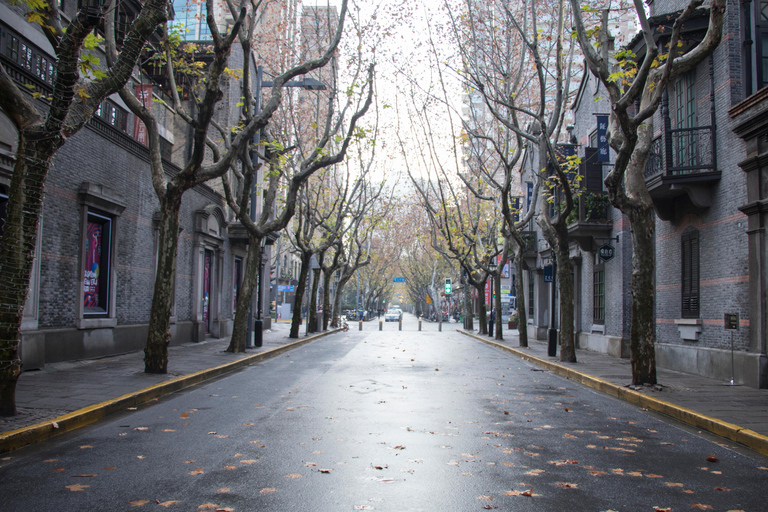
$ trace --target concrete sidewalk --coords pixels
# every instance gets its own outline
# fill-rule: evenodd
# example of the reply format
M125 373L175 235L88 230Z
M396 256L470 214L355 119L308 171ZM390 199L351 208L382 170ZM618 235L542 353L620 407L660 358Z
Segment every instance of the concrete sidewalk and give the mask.
M631 369L629 359L623 359L585 350L577 350L577 363L560 363L559 346L557 357L548 357L546 342L530 341L528 348L519 348L519 337L516 330L510 331L504 330L504 341L498 342L486 335L481 336L475 332L459 331L477 339L505 350L561 375L622 399L661 413L696 427L735 441L768 455L768 390L737 386L700 376L665 369L657 367L657 387L631 386Z
M225 353L231 339L225 338L185 344L169 347L168 375L144 374L143 351L95 359L48 364L41 370L23 372L18 381L16 391L17 415L10 418L0 418L0 453L11 450L84 425L118 410L124 409L224 374L273 356L334 331L305 336L303 324L298 339L288 338L290 323L281 321L272 323L272 329L264 332L262 347L249 349L243 354Z

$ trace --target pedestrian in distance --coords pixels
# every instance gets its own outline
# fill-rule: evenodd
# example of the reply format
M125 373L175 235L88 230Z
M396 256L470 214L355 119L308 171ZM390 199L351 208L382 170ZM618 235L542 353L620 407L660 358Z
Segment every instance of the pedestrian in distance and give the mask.
M493 338L493 333L495 321L495 308L492 308L490 314L490 319L488 329L488 335Z

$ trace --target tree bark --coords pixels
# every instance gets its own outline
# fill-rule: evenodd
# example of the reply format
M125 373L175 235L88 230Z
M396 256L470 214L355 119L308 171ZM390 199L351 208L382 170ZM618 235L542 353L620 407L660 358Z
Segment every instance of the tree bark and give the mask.
M0 335L0 416L11 416L16 414L15 397L16 383L22 371L19 349L20 341L20 329L29 288L29 282L33 266L39 223L42 212L45 180L51 165L51 158L64 142L59 135L54 136L36 125L20 131L17 157L11 181L8 207L0 251Z
M242 353L246 351L248 326L247 325L248 319L253 313L258 314L256 308L252 308L253 294L258 282L261 263L261 239L249 233L249 240L243 279L240 290L237 307L234 320L232 336L228 347L226 351L232 353Z
M170 320L174 291L174 280L177 258L177 250L179 230L179 215L181 204L182 192L171 188L160 201L160 220L158 245L158 258L152 305L150 316L147 342L144 350L145 373L162 374L167 373L168 357L167 349L170 342Z
M654 309L655 295L655 250L654 246L655 232L655 213L652 208L633 208L629 213L633 246L633 265L631 289L633 298L630 342L632 379L634 385L657 384L655 358L655 313Z
M301 309L303 302L303 296L305 292L311 257L311 253L303 252L301 255L301 266L298 283L295 291L292 321L289 337L295 339L299 337L299 330L302 319Z
M329 318L332 314L330 300L330 284L332 272L323 270L322 274L323 276L323 306L323 315L322 330L325 331L328 329L329 322Z
M488 334L487 315L487 310L486 305L484 300L479 301L479 334ZM483 285L479 286L475 286L479 297L484 297L485 289Z
M517 281L516 300L516 309L518 313L519 346L523 348L528 348L527 316L524 280L523 257L523 253L524 249L521 248L516 255L516 276Z
M308 333L315 333L317 330L317 316L316 312L317 308L317 293L319 285L319 281L320 269L312 269L310 270L313 274L308 310Z
M569 258L567 232L564 227L555 226L557 233L557 241L553 249L556 255L558 290L560 296L559 307L560 311L559 336L561 355L561 361L576 363L574 320L573 279Z
M469 331L473 331L474 329L472 296L470 287L468 282L464 279L464 305L465 315L464 328Z

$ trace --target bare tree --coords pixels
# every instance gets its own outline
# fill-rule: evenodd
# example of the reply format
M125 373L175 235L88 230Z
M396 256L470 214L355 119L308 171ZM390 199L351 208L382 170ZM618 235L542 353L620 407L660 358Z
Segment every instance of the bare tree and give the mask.
M113 3L107 2L100 6L80 8L67 27L63 25L58 2L29 2L31 19L35 19L56 53L55 74L52 93L46 106L35 101L44 95L38 90L30 95L15 83L4 67L0 65L0 107L18 130L19 140L11 183L6 220L0 244L0 416L16 415L15 396L16 383L21 372L21 362L19 356L20 328L29 285L43 202L45 181L52 166L52 158L65 142L83 127L106 97L122 88L130 78L143 48L157 28L167 20L168 3L164 0L147 0L130 26L119 55L106 70L98 69L98 59L92 51L97 47L92 32L104 22L105 13L112 11ZM90 59L82 60L86 53Z
M683 25L702 4L703 0L691 0L682 11L669 14L673 22L671 34L656 32L647 18L643 1L634 0L646 52L641 62L634 62L634 55L621 48L620 53L611 54L606 43L611 36L608 31L608 10L602 10L600 30L595 31L597 41L590 37L591 30L585 26L584 14L577 0L571 0L573 18L581 48L591 72L597 77L608 92L611 105L609 137L609 144L616 152L616 160L612 170L605 180L611 203L629 217L632 229L632 315L630 333L630 354L633 384L655 384L657 380L655 360L655 215L652 201L645 182L645 169L653 136L653 114L657 111L663 93L676 77L693 69L715 50L721 40L726 0L713 0L709 7L709 23L705 36L686 53L680 52L681 32ZM626 64L623 69L613 64L615 58ZM659 44L659 36L663 36L664 44Z

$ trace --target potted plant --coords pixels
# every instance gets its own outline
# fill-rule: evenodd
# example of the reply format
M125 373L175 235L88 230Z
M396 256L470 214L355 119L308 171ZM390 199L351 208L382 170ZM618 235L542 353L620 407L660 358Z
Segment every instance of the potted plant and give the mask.
M509 317L508 324L508 329L510 330L515 329L517 328L518 318L518 314L517 310L513 310L510 315Z

